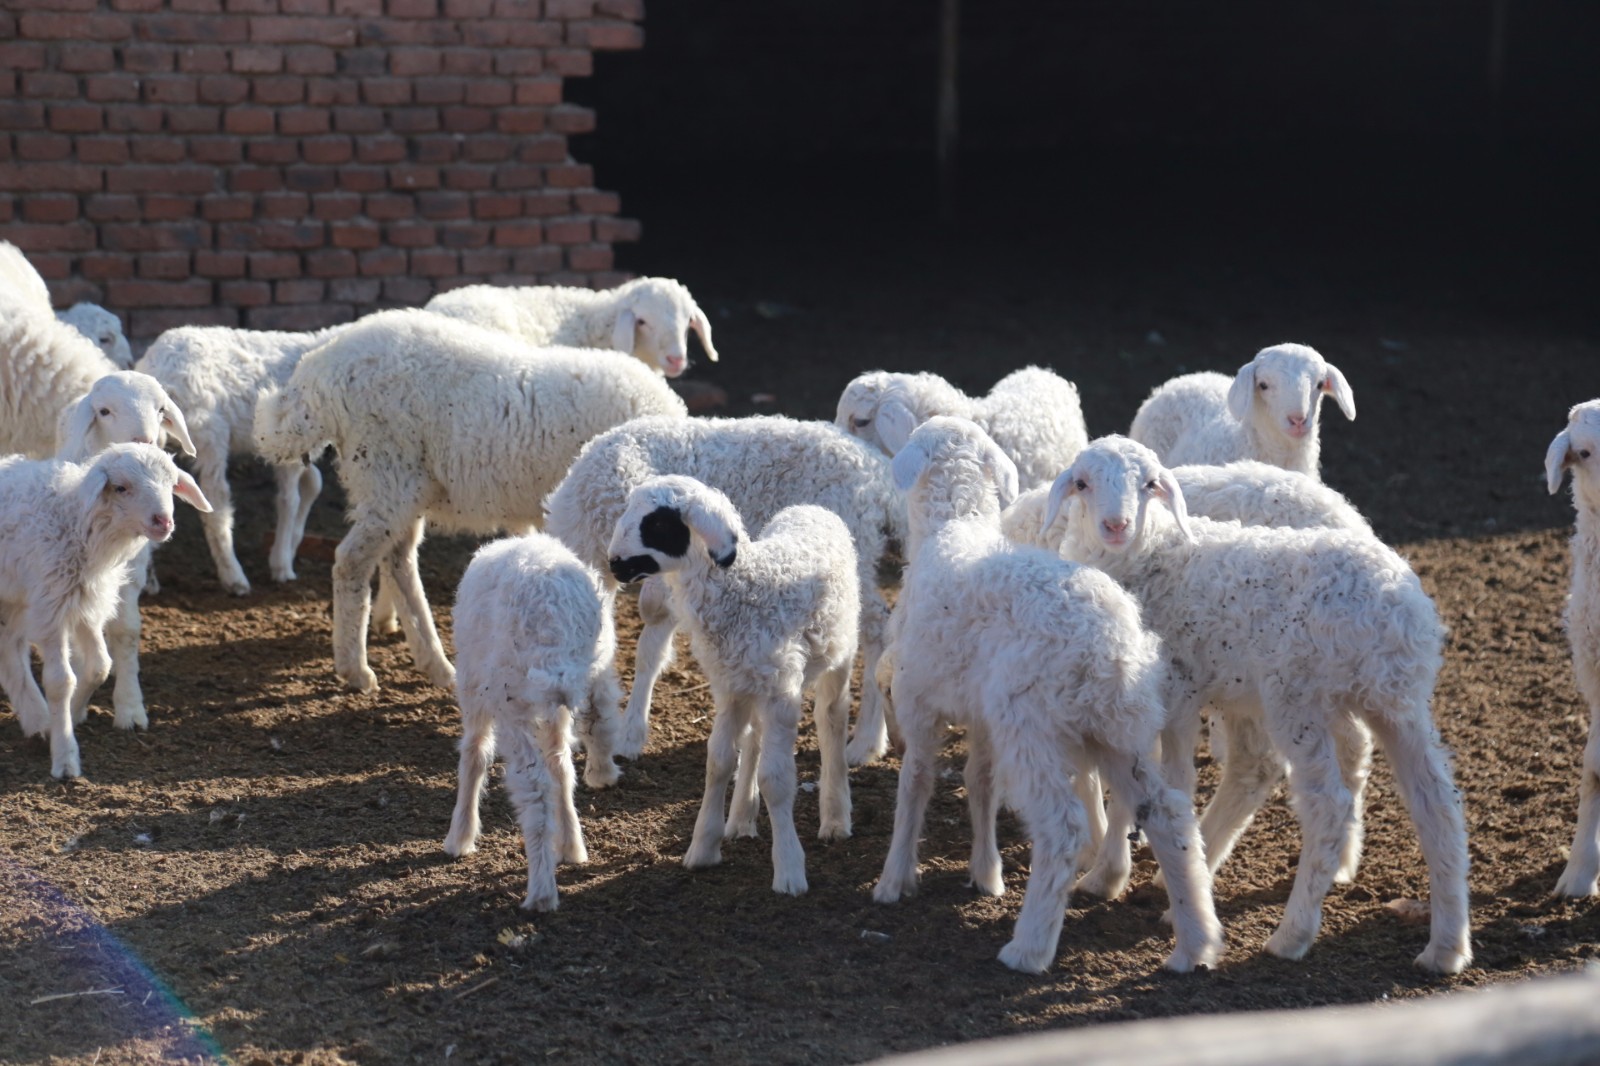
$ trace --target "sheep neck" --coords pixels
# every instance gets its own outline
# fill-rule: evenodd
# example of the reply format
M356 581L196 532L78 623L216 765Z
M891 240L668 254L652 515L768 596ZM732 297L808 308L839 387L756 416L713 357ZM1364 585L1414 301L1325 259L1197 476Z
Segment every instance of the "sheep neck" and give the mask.
M980 479L941 477L936 473L929 476L920 487L913 491L908 512L908 554L914 558L926 540L954 521L978 520L999 529L999 511L997 497L985 477Z
M1300 442L1292 442L1281 433L1261 430L1252 419L1244 422L1244 430L1249 443L1249 451L1252 456L1272 465L1320 479L1320 401L1312 409L1310 432Z

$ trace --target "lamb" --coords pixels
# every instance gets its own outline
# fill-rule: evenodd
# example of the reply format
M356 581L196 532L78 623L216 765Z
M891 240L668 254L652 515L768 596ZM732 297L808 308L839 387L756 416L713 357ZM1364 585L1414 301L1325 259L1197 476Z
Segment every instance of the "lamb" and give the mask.
M433 297L425 307L430 311L516 336L531 345L613 349L629 354L668 377L680 376L688 366L688 331L692 329L698 336L709 360L718 361L709 320L683 284L666 277L637 278L613 289L602 291L563 286L501 287L486 285L465 286Z
M1551 441L1546 458L1547 485L1552 495L1559 490L1566 474L1570 469L1577 528L1571 542L1573 562L1571 590L1564 616L1570 642L1578 690L1590 707L1589 738L1584 752L1577 826L1569 859L1554 889L1558 896L1594 896L1600 876L1600 398L1574 406L1570 411L1568 425Z
M771 417L732 419L674 419L657 417L631 422L593 439L546 502L547 528L592 566L605 567L612 533L633 488L651 476L673 474L692 477L726 494L748 524L766 524L783 508L808 502L831 510L850 527L857 554L861 628L859 640L868 680L875 677L888 610L877 584L877 567L904 528L903 507L890 480L888 459L830 424ZM640 592L639 609L643 625L618 754L636 758L647 740L652 688L669 659L674 625L661 582L648 579ZM871 760L887 749L887 730L878 686L865 683L860 714L846 757L852 765Z
M1137 411L1128 436L1152 449L1163 464L1220 464L1242 459L1254 459L1315 477L1319 476L1320 452L1319 420L1322 396L1331 394L1348 420L1357 417L1352 391L1342 372L1307 345L1283 344L1263 349L1230 380L1217 372L1178 376L1155 389Z
M981 892L999 896L1004 888L994 830L997 802L1016 809L1032 842L1031 872L1013 937L998 957L1013 969L1042 973L1055 956L1077 856L1086 839L1085 813L1072 788L1075 769L1084 759L1096 763L1118 797L1138 816L1168 879L1177 939L1166 966L1181 973L1215 962L1223 946L1190 800L1161 781L1148 760L1163 719L1160 691L1164 671L1159 640L1141 624L1139 605L1104 574L1004 540L999 531L1000 507L1015 490L1016 473L1008 457L975 424L940 416L922 424L893 460L894 481L909 494L909 565L896 608L892 697L904 744L892 844L873 897L881 903L895 902L917 885L916 850L946 722L966 726L969 757L965 779L973 825L972 880Z
M587 854L573 799L573 720L587 751L584 784L597 789L614 784L620 774L610 755L612 726L622 693L614 668L615 634L600 577L551 536L533 533L488 544L476 552L459 585L454 620L458 649L457 694L463 717L458 798L443 849L454 858L475 852L480 831L479 798L494 757L497 732L504 737L507 750L506 786L519 815L529 870L524 909L546 911L557 909L556 862L586 863Z
M1353 782L1366 775L1357 722L1369 729L1388 753L1427 861L1431 891L1432 936L1416 963L1431 972L1458 973L1470 960L1466 879L1468 858L1462 809L1429 707L1445 636L1433 604L1404 560L1370 535L1339 529L1274 530L1188 516L1181 488L1151 450L1124 437L1107 437L1092 443L1052 487L1046 527L1068 506L1067 556L1100 567L1138 598L1153 629L1167 641L1173 660L1162 746L1169 779L1194 792L1193 755L1202 705L1213 704L1229 725L1229 755L1218 791L1200 820L1209 866L1216 871L1280 774L1271 749L1291 766L1290 784L1303 835L1302 851L1285 918L1265 946L1276 956L1301 958L1321 927L1321 901L1358 841ZM1125 824L1125 809L1112 822Z
M84 464L14 458L0 462L0 610L23 643L24 655L6 647L0 657L0 680L26 735L49 735L53 776L62 779L81 775L80 754L73 727L85 717L89 695L105 679L111 664L100 632L117 608L118 591L127 580L129 564L146 543L165 541L172 534L174 495L203 511L209 506L195 482L152 444L118 444ZM43 660L43 695L35 682L25 650L29 643L38 649Z
M646 479L632 490L609 545L609 572L623 583L660 573L669 592L673 612L689 629L695 654L709 681L715 710L707 757L706 786L685 865L692 870L720 863L723 836L756 836L756 787L765 798L772 829L773 890L790 896L807 892L804 852L794 825L795 751L805 689L815 688L815 716L821 759L819 839L834 840L850 837L850 802L844 749L860 608L856 554L849 529L836 514L812 504L781 509L752 541L728 496L690 477L667 476ZM726 789L738 766L731 812L725 820Z
M66 311L55 314L58 320L71 327L96 344L118 369L131 369L133 357L119 318L107 309L93 303L81 302ZM0 241L0 294L9 293L12 297L43 311L51 311L51 298L47 286L42 277L18 248L8 242Z
M967 418L979 425L1017 465L1021 489L1048 485L1087 443L1087 433L1076 386L1048 370L1030 366L1003 377L984 398L969 397L940 376L930 373L905 374L874 371L859 376L845 388L837 405L836 425L892 455L917 425L936 414Z
M47 304L42 308L12 291L0 290L0 453L20 453L36 460L51 457L56 450L59 415L84 395L102 378L119 371L89 339L50 315Z
M425 524L460 532L528 531L541 523L540 504L590 437L631 418L654 413L686 418L685 407L660 376L619 353L554 348L536 350L509 336L419 310L399 310L372 315L353 325L301 360L283 391L262 395L256 415L257 447L268 460L285 464L334 444L353 524L337 550L333 573L335 672L348 688L372 692L378 683L367 663L365 641L370 603L370 581L380 562L398 600L407 641L417 665L439 687L451 687L455 675L437 634L417 569L417 551Z
M207 543L222 588L235 595L248 595L251 585L237 557L233 540L233 509L226 468L230 457L256 454L252 431L259 396L268 389L284 387L304 354L333 337L342 326L314 332L255 331L222 327L183 326L165 331L154 341L136 366L160 381L187 414L195 442L195 466L200 485L215 507L203 520ZM276 484L276 529L269 560L272 580L282 582L295 580L294 558L313 504L322 486L322 476L310 455L301 454L273 465Z

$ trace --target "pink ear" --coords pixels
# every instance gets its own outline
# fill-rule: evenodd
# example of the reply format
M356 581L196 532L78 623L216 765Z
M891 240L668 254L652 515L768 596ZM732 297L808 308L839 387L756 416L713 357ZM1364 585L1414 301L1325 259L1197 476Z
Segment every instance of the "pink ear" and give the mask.
M712 338L712 329L706 314L696 305L691 312L691 327L698 335L709 360L713 362L718 362L718 355L713 345Z
M1076 493L1074 468L1070 468L1061 473L1052 485L1049 495L1045 516L1039 533L1044 536L1054 524L1068 497Z
M198 485L188 473L178 470L178 482L172 491L175 497L183 500L203 513L209 513L214 509L202 492Z

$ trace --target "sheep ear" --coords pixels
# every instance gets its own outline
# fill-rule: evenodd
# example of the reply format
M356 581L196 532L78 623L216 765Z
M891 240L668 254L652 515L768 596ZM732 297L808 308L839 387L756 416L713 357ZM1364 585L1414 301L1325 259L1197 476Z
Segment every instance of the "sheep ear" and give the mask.
M1067 498L1076 493L1076 479L1075 466L1062 472L1052 484L1044 517L1039 532L1041 536L1045 535L1054 524L1066 502Z
M1162 497L1173 514L1178 527L1188 541L1193 543L1194 537L1188 522L1187 505L1175 476L1168 470L1163 469L1156 479L1157 493Z
M1548 492L1554 494L1560 490L1566 469L1570 462L1570 431L1564 428L1552 441L1547 451L1545 463Z
M718 356L712 341L712 328L706 315L697 305L692 305L690 327L697 334L709 360L713 362L718 362Z
M65 453L83 455L96 449L88 448L89 438L95 419L94 407L91 394L86 394L63 414L58 424L57 450Z
M213 508L194 479L186 471L178 470L178 480L173 490L174 497L183 500L203 513L213 512Z
M880 400L875 417L875 424L878 438L890 455L896 454L904 448L918 424L915 414L901 400L891 398Z
M690 529L704 541L713 560L718 566L726 568L734 563L737 553L738 531L720 500L710 499L691 499L684 509L683 517Z
M1356 411L1353 392L1341 371L1331 364L1327 364L1325 376L1319 385L1321 391L1332 396L1348 420L1356 420Z
M1242 422L1248 414L1256 384L1255 379L1255 364L1253 361L1240 368L1228 392L1227 405L1229 412Z
M634 338L636 323L634 312L630 309L623 309L619 314L613 329L613 333L611 345L613 349L628 354L632 354L634 349Z
M897 489L903 492L909 491L916 483L930 462L930 456L918 445L909 443L895 452L891 465L891 472Z
M175 404L167 404L162 407L162 426L178 443L185 455L192 456L196 455L196 450L188 431L184 416Z
M90 467L78 491L80 501L86 510L95 507L106 492L110 483L109 474L102 464L97 463Z
M1010 506L1016 499L1020 492L1018 471L1013 460L991 441L988 445L984 468L996 485L1000 506L1002 510Z

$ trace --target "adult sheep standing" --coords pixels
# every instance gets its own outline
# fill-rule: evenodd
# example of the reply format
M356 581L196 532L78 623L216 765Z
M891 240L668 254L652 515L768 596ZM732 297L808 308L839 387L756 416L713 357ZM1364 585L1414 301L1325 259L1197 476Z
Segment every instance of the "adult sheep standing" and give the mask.
M586 441L612 426L643 415L686 416L684 405L661 378L636 360L616 353L568 349L535 349L509 336L419 310L399 310L364 318L303 358L283 390L262 396L256 415L257 448L271 461L286 463L331 444L338 450L338 471L346 491L351 528L337 549L333 572L335 671L348 688L371 692L378 683L365 658L371 579L380 562L399 602L401 619L415 663L437 686L451 687L455 674L439 640L417 569L417 551L426 523L443 530L487 534L502 530L522 533L542 525L541 501L562 477Z

